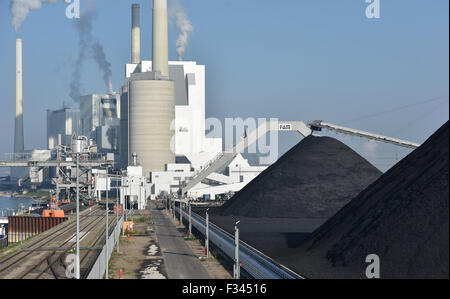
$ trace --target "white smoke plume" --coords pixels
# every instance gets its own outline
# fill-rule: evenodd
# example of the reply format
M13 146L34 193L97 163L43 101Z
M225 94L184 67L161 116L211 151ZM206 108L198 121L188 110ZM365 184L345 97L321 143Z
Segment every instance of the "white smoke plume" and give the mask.
M76 19L74 24L77 31L79 40L78 43L78 54L77 59L75 62L70 85L70 97L77 103L82 94L81 87L81 71L85 63L88 58L93 58L102 72L107 92L112 92L112 88L111 77L112 77L111 64L107 61L103 46L97 41L94 42L94 39L92 34L93 22L97 15L95 8L95 0L91 0L88 4L88 8L83 12L80 19Z
M180 32L176 43L178 58L181 62L183 60L183 56L187 47L190 33L194 30L194 28L191 22L188 18L186 13L181 5L178 0L170 0L169 2L170 6L168 11L170 20L174 23L179 32Z
M19 33L21 29L23 24L28 16L31 10L39 10L44 3L48 3L55 4L61 0L10 0L10 10L12 15L12 19L11 23L16 33Z

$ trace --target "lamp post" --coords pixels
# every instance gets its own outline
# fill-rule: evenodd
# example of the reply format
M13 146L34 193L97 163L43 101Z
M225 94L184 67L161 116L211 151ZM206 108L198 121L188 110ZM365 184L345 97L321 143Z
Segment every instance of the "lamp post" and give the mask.
M79 235L80 231L79 206L79 153L77 153L76 156L76 258L75 277L76 279L80 279L80 242Z
M119 207L120 203L119 200L120 192L119 188L116 188L116 225L120 224L119 223ZM119 238L120 234L120 230L119 229L117 236L118 236L116 248L118 254L120 252L119 245L120 241Z
M105 276L107 280L109 277L109 271L108 267L109 257L108 259L109 251L108 241L109 239L109 205L108 198L109 182L108 173L106 176L106 204L105 208L106 214L106 220L105 237L106 243L105 266L106 271Z
M209 258L209 212L209 207L206 211L206 239L205 243L206 253L206 258Z
M234 278L236 279L240 279L240 271L239 252L239 228L238 226L240 222L240 220L235 223L235 257L234 274Z
M191 203L190 201L188 202L189 208L189 225L188 234L189 234L188 236L190 237L192 233L192 225L191 210Z
M179 206L180 210L179 208L180 214L180 225L183 225L182 218L182 204L183 204L181 200L180 199Z

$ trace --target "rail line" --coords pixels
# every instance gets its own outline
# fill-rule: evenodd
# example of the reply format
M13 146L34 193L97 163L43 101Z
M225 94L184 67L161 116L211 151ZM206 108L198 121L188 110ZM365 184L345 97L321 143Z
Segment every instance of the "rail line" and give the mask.
M55 250L51 252L41 259L43 260L38 263L33 267L21 275L20 279L38 279L42 277L42 276L50 271L55 278L59 278L57 272L54 267L59 261L65 271L66 268L63 259L65 255L69 249L65 249L67 250L59 251ZM104 220L104 215L89 215L92 217L96 217L96 219L89 223L84 227L79 229L86 231L89 231L95 227L99 224ZM60 243L58 247L62 248L66 245L74 242L70 239L66 239L61 245ZM37 273L33 273L35 271L47 261L47 265L45 269L41 270ZM82 261L80 258L80 265ZM36 277L29 277L34 275Z
M85 250L81 247L80 254L80 265L81 267L91 254L92 251L101 251L101 248L96 247L101 245L105 238L105 231L101 229L101 232L94 240L90 242L89 247ZM66 250L58 255L50 262L47 257L48 266L33 279L39 279L42 275L46 273L50 270L56 279L60 278L57 273L53 269L58 262L65 274L66 266L64 259L65 255L67 252ZM99 215L99 217L95 223L90 223L92 224L92 228L96 226L104 220L104 215ZM109 229L109 234L116 224L116 219L114 216L110 224L111 226ZM80 271L82 278L88 274L87 271L82 271L83 267ZM93 266L91 261L85 268L89 270ZM48 256L55 255L58 251L54 251L54 252ZM25 276L21 278L30 278Z
M74 230L76 223L74 222L67 223L64 228L59 227L59 230L55 233L46 236L28 244L26 248L22 248L18 252L4 256L2 260L0 260L0 274L27 258L31 258L33 254L41 248L45 251L44 246L53 241L58 242L58 238ZM51 253L37 259L37 263L24 273L21 274L21 278L28 278L34 270L35 271L47 261L46 269L37 274L38 278L49 271L57 278L57 273L53 267L60 260L65 269L64 261L62 263L62 257L64 256L68 249L61 248L72 240L68 239L57 247L61 249L54 249ZM91 229L100 223L104 218L104 214L98 214L97 212L102 210L99 206L92 208L92 211L83 211L80 217L80 225L82 230ZM86 225L85 221L91 217L96 217L93 221L89 221ZM55 258L52 258L60 250L64 251Z
M36 248L42 247L43 245L52 240L55 239L73 229L72 227L76 223L65 222L60 225L57 234L50 234L44 237L39 238L40 236L36 236L37 239L35 241L31 240L29 244L27 244L27 248L35 247ZM27 252L22 249L9 255L4 256L0 261L0 266L9 262L13 259L22 254L26 253L26 255L21 257L22 258L27 256L31 254L31 252ZM80 216L80 221L89 216L83 211ZM0 268L0 273L2 272L11 266L9 264L5 267ZM43 243L41 246L37 244ZM64 225L64 230L63 228Z

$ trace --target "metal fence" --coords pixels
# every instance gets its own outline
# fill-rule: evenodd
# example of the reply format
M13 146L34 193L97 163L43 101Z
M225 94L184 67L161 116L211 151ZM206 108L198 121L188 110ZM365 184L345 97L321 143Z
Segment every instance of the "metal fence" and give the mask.
M302 279L303 277L275 261L249 245L242 241L239 241L239 261L245 271L255 279ZM210 222L209 225L209 241L222 251L225 255L234 260L235 253L234 236ZM192 217L192 224L201 234L206 235L206 222L204 218L195 213L191 213ZM185 219L188 219L189 215L183 208L183 215ZM179 208L175 208L179 211Z
M88 275L87 274L87 279L102 279L105 274L106 267L105 263L106 243L103 247L101 252L97 258ZM108 262L110 259L115 246L119 241L121 229L123 226L124 221L124 217L122 216L116 226L114 230L108 238Z
M4 161L27 161L31 159L32 155L31 153L5 153L4 156Z
M27 216L8 216L8 243L11 244L24 241L32 237L48 230L58 225L67 220L67 218L40 217Z

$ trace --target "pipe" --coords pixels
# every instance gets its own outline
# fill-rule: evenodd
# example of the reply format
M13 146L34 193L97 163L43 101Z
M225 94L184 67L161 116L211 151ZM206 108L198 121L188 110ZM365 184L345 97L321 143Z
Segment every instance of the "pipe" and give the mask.
M153 73L159 73L162 79L169 79L168 62L168 29L167 6L167 0L153 0Z
M132 46L132 54L131 52L132 57L131 59L132 64L139 64L140 62L140 5L138 4L132 4Z
M23 117L23 92L22 55L22 39L18 38L16 41L16 98L15 102L16 106L15 111L15 124L14 147L14 153L24 153L24 140Z
M137 153L133 152L132 156L133 158L133 166L137 166Z

